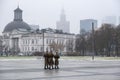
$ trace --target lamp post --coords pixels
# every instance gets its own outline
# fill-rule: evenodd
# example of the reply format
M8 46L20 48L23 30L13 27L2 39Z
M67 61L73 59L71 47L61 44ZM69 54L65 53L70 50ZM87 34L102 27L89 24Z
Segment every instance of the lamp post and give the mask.
M94 23L92 21L92 46L93 50L92 48L93 51L92 56L92 60L94 60L95 50L95 42L94 29Z
M43 29L42 32L43 36L42 34L43 38L43 56L44 54L44 35L45 29Z

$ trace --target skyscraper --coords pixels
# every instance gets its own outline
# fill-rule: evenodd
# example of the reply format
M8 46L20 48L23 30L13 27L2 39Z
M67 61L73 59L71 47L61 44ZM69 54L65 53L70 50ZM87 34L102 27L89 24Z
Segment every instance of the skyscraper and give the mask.
M110 24L117 25L117 17L115 16L107 16L103 18L102 23L103 24Z
M118 25L120 25L120 17L119 15Z
M63 8L60 16L60 21L57 21L56 23L57 29L64 31L62 32L70 33L70 22L66 20L66 16L64 10Z
M92 29L92 23L94 23L94 28L97 28L97 20L91 19L86 19L84 20L80 20L80 33L82 34L83 33L90 32Z

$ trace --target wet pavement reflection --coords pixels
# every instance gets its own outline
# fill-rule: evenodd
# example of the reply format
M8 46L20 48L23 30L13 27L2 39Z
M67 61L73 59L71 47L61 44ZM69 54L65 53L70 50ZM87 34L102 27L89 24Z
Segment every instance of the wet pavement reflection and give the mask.
M53 70L46 69L46 70L42 67L44 67L44 62L41 58L41 60L37 59L39 60L28 60L10 61L0 61L0 80L94 80L119 80L120 78L120 61L87 61L69 60L60 60L60 69L51 69Z

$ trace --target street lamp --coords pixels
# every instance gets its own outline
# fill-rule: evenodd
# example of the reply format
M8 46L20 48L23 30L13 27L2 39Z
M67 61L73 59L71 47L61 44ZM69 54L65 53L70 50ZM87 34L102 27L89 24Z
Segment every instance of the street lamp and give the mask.
M92 60L94 60L95 50L95 42L94 29L94 23L92 21L92 43L93 51L92 56Z
M42 29L43 39L43 56L44 54L44 35L45 29Z

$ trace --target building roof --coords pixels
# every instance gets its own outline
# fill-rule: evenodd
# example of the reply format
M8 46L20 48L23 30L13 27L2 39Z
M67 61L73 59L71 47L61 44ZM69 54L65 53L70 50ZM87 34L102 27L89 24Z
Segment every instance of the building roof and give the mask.
M15 11L19 12L23 12L22 11L19 7L13 11L17 12Z
M43 32L43 30L44 30L45 33L51 33L62 34L71 35L75 35L71 33L62 32L64 31L57 29L47 28L45 29L42 29L41 32Z
M3 33L4 32L10 32L14 30L15 29L21 29L19 28L29 30L31 29L28 24L23 21L13 21L9 23L8 23L4 29Z

